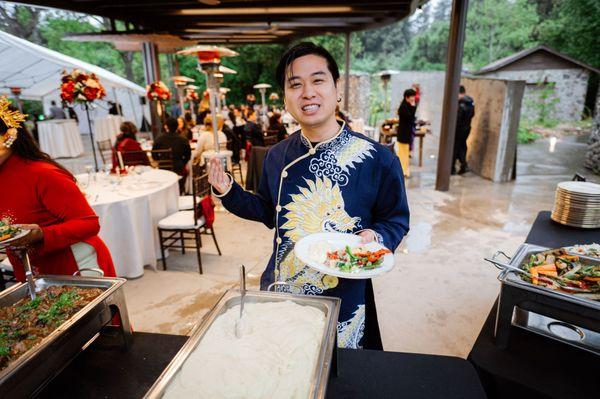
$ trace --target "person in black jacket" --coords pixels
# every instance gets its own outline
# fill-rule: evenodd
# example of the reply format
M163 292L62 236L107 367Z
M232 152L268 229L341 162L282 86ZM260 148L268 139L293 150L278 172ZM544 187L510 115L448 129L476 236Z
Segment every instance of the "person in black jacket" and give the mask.
M158 136L154 142L152 150L168 149L172 149L173 158L174 172L181 176L186 177L188 173L186 166L191 157L191 148L188 140L179 134L178 133L178 120L173 117L167 119L164 127L166 132ZM180 180L180 190L184 187L185 183L185 178Z
M475 112L474 100L466 94L465 87L461 85L459 89L459 101L456 128L454 146L454 152L452 166L452 174L456 174L455 164L458 159L460 167L458 174L463 174L468 171L468 167L466 159L467 149L467 141L471 128L471 121L474 116Z
M405 90L403 99L398 110L398 116L399 118L397 134L397 140L398 144L397 153L400 160L405 178L410 176L409 161L411 136L413 135L415 127L416 99L416 92L412 89Z
M250 141L253 146L264 146L264 138L263 133L261 127L257 123L257 119L256 112L252 109L248 109L247 120L244 130L245 140Z

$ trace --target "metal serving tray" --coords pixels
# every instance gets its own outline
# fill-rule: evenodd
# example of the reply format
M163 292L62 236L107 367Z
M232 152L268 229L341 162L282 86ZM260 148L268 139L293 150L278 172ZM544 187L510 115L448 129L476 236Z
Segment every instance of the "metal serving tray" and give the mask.
M586 298L583 294L574 294L556 290L527 282L514 272L506 270L500 274L498 278L502 283L522 288L526 290L549 296L566 301L589 307L600 311L600 301ZM532 255L551 250L553 249L545 247L529 244L522 244L517 250L510 261L510 265L520 268L523 263ZM598 259L577 254L585 263L600 265L600 260Z
M582 294L567 293L542 286L535 285L524 280L515 272L506 269L500 273L498 278L502 284L497 310L495 329L496 345L503 349L509 345L510 327L515 326L562 342L596 354L600 354L600 301L589 298ZM550 248L527 244L522 244L510 260L510 266L519 267L532 255L550 250ZM600 264L598 259L577 254L587 264Z
M333 297L297 295L260 291L247 291L245 298L245 303L258 303L282 301L289 300L301 305L316 307L325 313L326 321L317 362L311 381L310 398L315 399L325 398L328 379L333 357L334 350L336 346L337 324L341 300ZM218 316L240 303L239 290L230 288L221 298L213 308L192 331L190 337L147 393L145 399L160 399L169 385L189 356L195 349Z
M63 369L91 340L95 339L102 328L111 322L115 314L119 314L121 321L121 327L125 347L130 347L132 335L124 295L122 287L127 280L120 278L103 278L59 276L39 276L34 279L37 291L52 286L73 286L85 288L101 288L104 292L66 321L38 344L22 355L6 368L0 372L0 397L12 398L33 397ZM21 299L29 296L28 285L22 282L0 293L0 306L9 306Z

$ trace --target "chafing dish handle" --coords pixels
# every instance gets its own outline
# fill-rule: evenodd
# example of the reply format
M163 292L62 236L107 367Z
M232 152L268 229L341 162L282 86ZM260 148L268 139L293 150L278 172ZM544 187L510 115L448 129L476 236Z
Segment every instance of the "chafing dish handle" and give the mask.
M82 268L73 273L73 276L82 276L81 272L84 271L89 271L93 272L98 273L100 277L104 277L104 271L98 268Z

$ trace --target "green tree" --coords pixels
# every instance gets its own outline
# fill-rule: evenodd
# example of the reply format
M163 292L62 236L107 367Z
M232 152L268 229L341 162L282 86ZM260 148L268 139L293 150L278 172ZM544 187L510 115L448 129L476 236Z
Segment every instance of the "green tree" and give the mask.
M429 29L416 36L411 42L408 51L401 64L401 69L416 70L444 70L445 66L448 41L449 27L449 23L442 21L435 21Z
M540 42L544 43L564 53L600 69L600 3L596 0L564 0L553 8L550 19L543 20L539 27L538 32Z
M537 44L533 37L533 33L539 21L535 6L525 0L504 1L488 0L473 0L469 6L464 52L465 63L471 63L476 70L491 62Z

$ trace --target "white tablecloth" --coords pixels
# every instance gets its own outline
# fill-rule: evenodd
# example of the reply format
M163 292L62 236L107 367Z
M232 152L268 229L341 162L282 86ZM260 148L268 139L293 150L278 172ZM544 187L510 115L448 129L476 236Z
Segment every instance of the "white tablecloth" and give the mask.
M88 174L77 175L78 181L85 193L91 206L99 217L101 229L99 235L110 250L117 274L119 277L135 278L143 275L145 264L155 268L160 254L157 226L159 220L178 211L179 176L169 171L151 169L138 175L122 177L120 185L117 177L98 174L95 181L88 185Z
M41 150L47 153L53 158L58 158L67 157L71 158L80 156L84 151L81 135L75 120L49 120L38 123L39 142Z
M101 118L94 119L94 134L96 141L110 140L112 145L114 145L116 137L120 132L120 126L125 120L122 116L116 115L108 115Z

